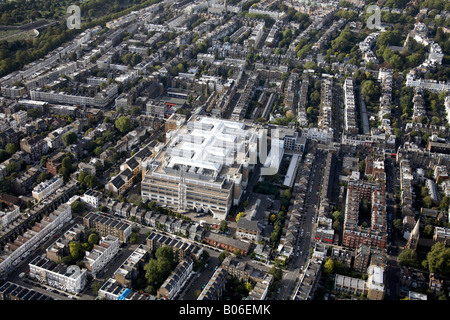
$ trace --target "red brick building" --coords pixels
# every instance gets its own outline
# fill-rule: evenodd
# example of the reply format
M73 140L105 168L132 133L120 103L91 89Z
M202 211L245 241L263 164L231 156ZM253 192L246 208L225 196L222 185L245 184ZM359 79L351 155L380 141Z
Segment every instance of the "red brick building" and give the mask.
M348 186L345 207L345 215L342 245L351 248L357 248L361 243L373 247L382 249L386 247L387 241L387 218L386 209L385 188L385 184L379 184L359 182L350 182ZM364 218L361 205L364 198L369 207L364 210L369 211Z
M49 173L53 175L53 176L57 175L59 170L62 166L62 161L65 156L65 153L63 152L58 152L57 154L53 156L48 158L46 163L46 167Z

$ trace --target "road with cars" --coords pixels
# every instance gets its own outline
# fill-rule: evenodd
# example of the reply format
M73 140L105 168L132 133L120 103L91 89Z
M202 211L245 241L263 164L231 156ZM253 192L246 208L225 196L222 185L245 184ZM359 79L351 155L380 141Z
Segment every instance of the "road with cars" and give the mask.
M281 300L290 300L295 292L303 271L307 264L311 247L314 242L314 228L317 217L317 212L323 169L325 165L326 156L318 149L318 154L314 159L311 168L310 177L305 196L304 209L297 235L294 254L288 268L284 273L279 290L274 299ZM313 150L308 151L313 152Z

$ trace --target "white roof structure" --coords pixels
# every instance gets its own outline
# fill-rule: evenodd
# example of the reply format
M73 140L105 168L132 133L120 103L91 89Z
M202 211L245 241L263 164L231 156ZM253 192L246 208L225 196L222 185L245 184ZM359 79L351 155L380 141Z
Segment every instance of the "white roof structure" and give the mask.
M368 271L369 277L367 282L370 289L381 291L384 291L384 268L381 267L376 265L370 265Z
M178 171L184 166L187 173L199 175L205 175L216 177L220 172L224 166L231 166L234 164L241 164L247 156L249 142L253 140L256 144L256 133L245 129L245 124L243 123L213 118L202 117L196 121L192 121L176 133L173 136L167 147L164 159L163 172L172 169Z

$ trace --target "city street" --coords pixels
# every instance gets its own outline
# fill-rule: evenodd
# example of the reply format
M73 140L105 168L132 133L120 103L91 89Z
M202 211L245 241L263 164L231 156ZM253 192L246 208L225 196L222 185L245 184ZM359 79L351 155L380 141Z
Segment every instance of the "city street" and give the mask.
M315 157L311 170L311 174L305 198L305 208L297 236L296 249L292 260L289 265L289 268L284 273L283 279L281 280L280 291L276 298L280 300L290 300L296 288L302 272L306 266L309 258L309 252L314 241L314 228L317 217L317 207L323 171L325 164L326 157L321 154L321 151L318 151L318 156Z

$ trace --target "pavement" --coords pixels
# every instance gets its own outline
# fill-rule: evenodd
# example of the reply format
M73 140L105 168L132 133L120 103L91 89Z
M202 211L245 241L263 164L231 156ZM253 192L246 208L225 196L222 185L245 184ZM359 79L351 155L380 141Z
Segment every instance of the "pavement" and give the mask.
M314 242L314 227L317 216L318 197L320 189L323 171L325 164L326 157L319 154L317 155L313 162L309 183L305 197L305 208L302 220L299 229L294 256L283 276L280 283L280 290L278 294L276 294L275 299L280 300L291 300L294 293L297 287L303 271L307 264L309 257L309 251Z

